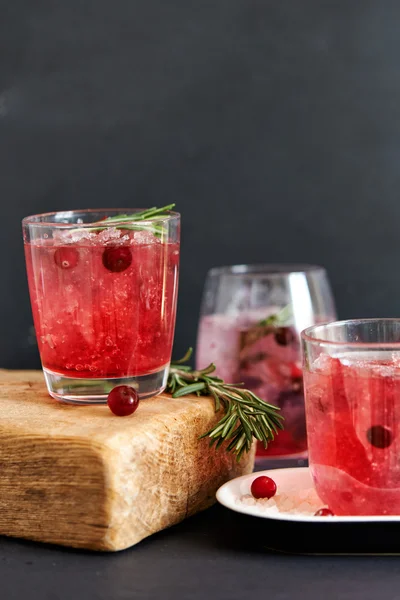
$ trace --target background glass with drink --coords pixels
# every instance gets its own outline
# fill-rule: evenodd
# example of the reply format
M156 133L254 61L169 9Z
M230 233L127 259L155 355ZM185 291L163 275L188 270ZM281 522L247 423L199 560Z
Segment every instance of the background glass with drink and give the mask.
M208 274L204 290L197 340L196 365L200 368L213 361L217 366L217 375L229 382L242 382L265 401L279 406L285 419L284 428L266 450L258 443L257 455L273 458L292 458L306 456L307 444L299 333L305 328L313 324L332 320L336 318L334 302L326 272L321 266L293 265L239 265L212 269Z

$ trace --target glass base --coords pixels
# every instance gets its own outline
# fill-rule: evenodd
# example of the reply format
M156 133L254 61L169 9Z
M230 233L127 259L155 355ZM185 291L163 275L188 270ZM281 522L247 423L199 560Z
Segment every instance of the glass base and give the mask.
M138 391L140 399L151 397L161 393L166 388L169 368L167 364L162 370L145 375L116 378L80 378L68 377L44 368L43 369L45 379L48 391L51 396L57 400L65 403L76 404L106 404L109 392L116 386L124 385L132 387Z

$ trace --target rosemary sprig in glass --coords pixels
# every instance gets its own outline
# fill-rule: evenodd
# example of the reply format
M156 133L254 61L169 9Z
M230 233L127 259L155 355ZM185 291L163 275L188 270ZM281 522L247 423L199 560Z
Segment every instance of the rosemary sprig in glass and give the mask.
M202 438L209 437L211 447L214 443L218 449L226 441L228 445L225 449L234 453L239 461L244 452L248 452L252 448L253 437L262 442L265 448L283 426L282 422L283 418L279 413L279 408L263 401L251 391L242 388L240 384L234 384L226 383L221 379L212 375L216 368L213 363L201 370L193 370L190 366L185 364L190 358L192 354L191 347L182 359L171 364L168 379L167 390L175 398L194 393L199 396L208 395L214 398L216 412L224 409L224 415L214 427L202 435Z
M173 203L160 208L154 207L128 215L129 214L121 214L106 218L98 222L98 226L94 231L101 231L115 224L116 228L121 229L145 231L149 231L157 236L161 236L166 231L162 223L157 223L157 219L161 221L169 216L169 211L173 210L175 204Z

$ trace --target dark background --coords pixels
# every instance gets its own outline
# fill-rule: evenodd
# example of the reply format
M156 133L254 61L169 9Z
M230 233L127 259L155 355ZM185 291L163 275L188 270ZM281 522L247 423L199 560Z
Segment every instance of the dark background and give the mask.
M207 270L213 265L247 262L305 261L325 264L330 275L341 316L400 316L398 298L400 291L400 203L399 199L400 159L400 5L398 1L354 0L201 0L95 0L0 0L0 194L2 213L1 238L0 365L8 367L39 366L33 333L22 251L20 221L24 215L45 211L88 207L160 205L174 201L183 215L182 266L176 342L177 354L194 342L202 287Z

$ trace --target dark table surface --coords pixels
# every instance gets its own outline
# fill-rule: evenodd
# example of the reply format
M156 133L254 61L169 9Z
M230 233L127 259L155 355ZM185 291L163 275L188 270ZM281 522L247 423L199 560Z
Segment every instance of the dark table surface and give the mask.
M156 599L225 599L262 598L278 600L305 598L323 600L372 599L398 600L400 596L400 560L394 556L317 556L274 553L260 547L256 531L251 532L239 525L237 515L220 506L214 507L176 526L150 537L131 549L120 553L105 554L77 551L10 539L0 538L0 600L24 599L57 600L120 600L133 598Z

